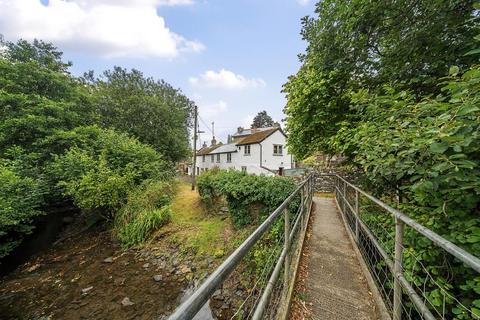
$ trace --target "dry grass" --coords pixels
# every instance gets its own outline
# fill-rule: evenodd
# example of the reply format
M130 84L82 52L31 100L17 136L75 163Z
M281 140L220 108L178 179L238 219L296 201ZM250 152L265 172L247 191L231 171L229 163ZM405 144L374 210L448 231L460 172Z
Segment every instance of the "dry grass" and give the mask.
M172 203L172 219L168 228L175 231L173 235L174 239L186 249L193 249L199 254L204 254L217 257L221 257L230 249L234 232L231 225L229 217L216 215L208 212L203 204L197 191L192 191L190 184L180 181L178 184L178 191Z

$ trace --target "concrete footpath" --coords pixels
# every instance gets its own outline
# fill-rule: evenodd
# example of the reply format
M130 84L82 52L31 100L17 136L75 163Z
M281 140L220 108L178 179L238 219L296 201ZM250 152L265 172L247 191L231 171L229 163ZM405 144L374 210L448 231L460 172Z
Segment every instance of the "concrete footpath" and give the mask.
M306 299L312 312L312 319L379 319L375 302L370 291L342 219L335 204L335 200L330 198L314 198L313 222L311 232L311 236L308 240L309 254L308 264L306 266L308 276L305 281Z

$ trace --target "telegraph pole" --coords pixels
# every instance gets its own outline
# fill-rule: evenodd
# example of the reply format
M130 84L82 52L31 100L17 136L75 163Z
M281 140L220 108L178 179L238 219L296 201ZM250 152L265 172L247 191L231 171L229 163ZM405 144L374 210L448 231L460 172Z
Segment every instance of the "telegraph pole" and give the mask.
M194 127L193 146L193 158L192 177L192 191L195 190L196 180L196 156L197 138L198 118L198 108L195 104L194 109Z

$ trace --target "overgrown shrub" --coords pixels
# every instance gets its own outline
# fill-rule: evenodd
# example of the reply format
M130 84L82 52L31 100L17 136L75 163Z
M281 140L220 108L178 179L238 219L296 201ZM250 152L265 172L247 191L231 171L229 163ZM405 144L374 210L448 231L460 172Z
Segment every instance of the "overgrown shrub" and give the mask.
M152 232L170 221L171 215L171 210L170 203L175 192L175 187L173 183L169 182L151 182L130 193L128 197L127 202L115 217L114 231L116 235L120 240L124 247L131 247L143 243Z
M102 129L95 126L77 128L71 132L60 132L50 140L60 140L65 146L72 146L64 155L56 155L49 171L51 178L57 180L56 183L63 195L71 197L80 208L90 210L101 210L107 215L111 215L121 208L126 202L128 193L148 180L169 180L173 174L170 166L159 153L150 147L141 143L125 134L118 133L112 130Z
M211 207L222 196L226 201L234 224L237 228L241 228L252 223L260 221L277 208L296 188L295 182L291 178L279 177L256 176L233 170L228 171L216 170L211 170L199 176L197 181L198 189L203 201ZM292 203L289 208L291 212L295 212L298 208L299 204L299 199L295 199ZM258 213L255 209L259 209Z
M29 177L23 177L17 173L5 163L0 163L0 258L5 256L21 243L23 236L31 233L34 228L33 222L35 217L44 214L40 209L43 203L43 191L41 187L41 182Z

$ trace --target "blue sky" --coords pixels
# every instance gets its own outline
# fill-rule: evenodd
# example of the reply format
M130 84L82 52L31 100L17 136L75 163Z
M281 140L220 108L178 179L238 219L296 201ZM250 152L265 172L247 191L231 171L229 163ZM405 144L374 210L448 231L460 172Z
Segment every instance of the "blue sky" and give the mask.
M96 0L32 0L0 0L0 31L8 40L40 38L55 43L74 64L72 73L79 75L91 68L98 73L115 65L142 70L145 75L164 80L179 88L199 106L201 118L208 124L214 120L216 135L223 140L239 126L247 126L258 111L265 110L276 120L283 119L284 96L280 91L288 76L295 73L299 66L297 55L304 51L305 44L299 35L302 17L314 14L314 1L301 0ZM201 136L201 140L211 140L211 135L201 122L201 129L208 132Z

